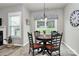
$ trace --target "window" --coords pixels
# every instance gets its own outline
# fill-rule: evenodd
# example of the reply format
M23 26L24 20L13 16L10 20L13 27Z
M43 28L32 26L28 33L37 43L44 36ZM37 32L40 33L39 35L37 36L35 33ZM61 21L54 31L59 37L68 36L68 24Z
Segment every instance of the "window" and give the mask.
M57 30L57 19L52 19L44 20L40 19L42 20L35 20L35 30L40 30L38 31L43 32L43 30L46 30L46 33L49 33L54 30Z
M37 28L44 28L45 26L45 22L43 21L37 21Z
M55 28L55 21L47 21L47 28Z
M13 37L13 38L17 37L21 37L21 15L17 13L13 14L15 13L11 14L7 17L9 17L8 20L8 28L9 36Z

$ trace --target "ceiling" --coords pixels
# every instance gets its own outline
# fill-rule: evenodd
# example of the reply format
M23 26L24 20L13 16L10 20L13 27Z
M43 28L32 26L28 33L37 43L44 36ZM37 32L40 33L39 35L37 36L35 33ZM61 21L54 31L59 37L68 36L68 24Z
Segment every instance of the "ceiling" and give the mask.
M44 3L27 3L29 4L25 4L27 8L31 11L43 10L44 8ZM63 8L68 4L64 3L45 3L45 8L48 9L54 9L59 8Z
M0 8L3 8L13 6L20 5L22 3L0 3Z
M31 11L43 10L44 8L44 3L0 3L0 8L8 7L9 6L14 6L18 5L23 4ZM45 8L48 9L63 8L66 6L66 3L45 3Z

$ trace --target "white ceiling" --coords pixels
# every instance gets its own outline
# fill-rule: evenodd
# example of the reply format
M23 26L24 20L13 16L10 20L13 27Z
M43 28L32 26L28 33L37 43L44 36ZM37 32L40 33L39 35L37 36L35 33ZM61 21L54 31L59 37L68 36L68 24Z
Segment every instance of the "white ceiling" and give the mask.
M30 11L43 10L44 8L44 3L27 3L29 4L25 4ZM68 4L64 3L45 3L45 8L48 9L52 9L59 8L63 8Z
M42 10L44 9L44 3L24 3L25 6L31 11ZM64 8L66 4L67 3L45 3L45 8L48 9L63 8ZM0 3L0 8L4 8L5 7L18 5L23 4L23 3Z
M20 5L22 3L0 3L0 8L3 8L13 6Z

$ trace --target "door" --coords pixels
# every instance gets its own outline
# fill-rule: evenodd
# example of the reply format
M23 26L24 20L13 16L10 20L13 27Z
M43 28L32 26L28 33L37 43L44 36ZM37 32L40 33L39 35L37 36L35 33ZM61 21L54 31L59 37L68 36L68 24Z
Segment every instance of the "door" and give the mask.
M10 37L12 38L14 42L18 44L20 41L21 43L21 13L19 12L15 12L17 13L10 13L8 16L8 36L12 36Z

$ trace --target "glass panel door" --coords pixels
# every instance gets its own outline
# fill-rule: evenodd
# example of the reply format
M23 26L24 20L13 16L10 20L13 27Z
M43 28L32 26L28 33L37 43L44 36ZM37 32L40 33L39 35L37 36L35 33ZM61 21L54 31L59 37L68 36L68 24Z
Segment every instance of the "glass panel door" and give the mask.
M18 38L19 37L20 39L21 35L21 17L18 13L18 15L16 14L12 14L14 15L9 15L8 24L8 28L9 36L13 37L14 38Z

